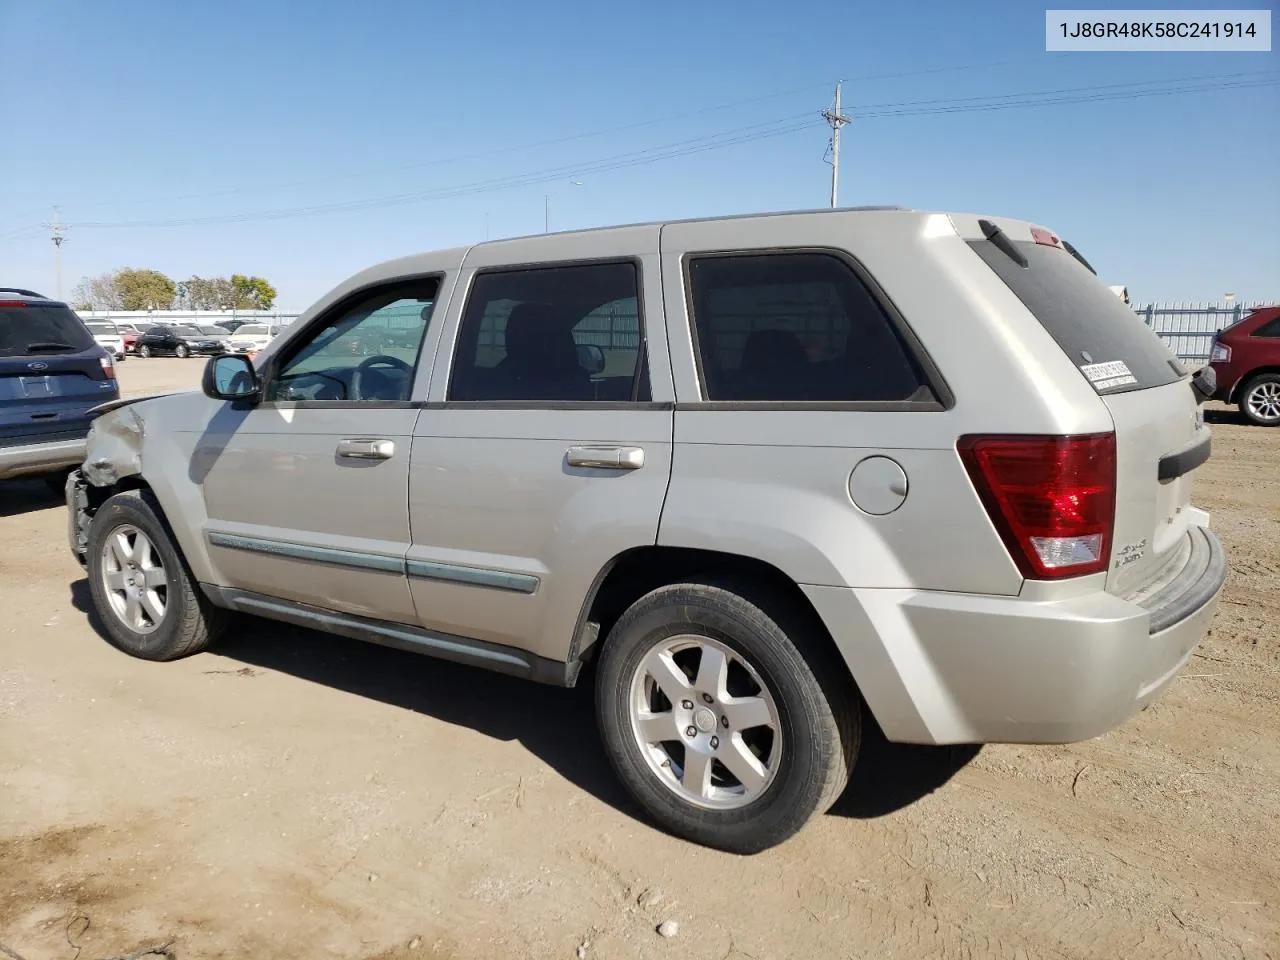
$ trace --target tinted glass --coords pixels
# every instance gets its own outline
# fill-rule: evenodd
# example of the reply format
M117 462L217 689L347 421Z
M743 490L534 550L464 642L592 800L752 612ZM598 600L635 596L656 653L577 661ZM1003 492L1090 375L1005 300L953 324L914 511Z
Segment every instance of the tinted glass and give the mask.
M1255 330L1251 336L1255 337L1272 338L1280 338L1280 315L1265 323L1264 323Z
M267 327L258 325L247 325L239 327L236 331L237 335L247 336L264 335L267 333Z
M168 332L176 337L187 338L199 338L203 336L200 330L194 327L188 326L179 326L175 325L168 328Z
M880 304L846 263L833 255L798 253L699 258L689 264L689 279L704 398L713 401L873 402L935 399L920 370Z
M1122 361L1134 381L1099 390L1107 394L1161 386L1181 379L1171 362L1175 358L1159 337L1090 272L1062 249L1029 241L1014 242L1017 249L1027 258L1029 266L1022 267L990 241L970 241L971 246L1031 311L1077 367Z
M485 273L474 278L462 320L449 394L450 400L595 401L622 401L650 399L644 368L638 290L638 271L633 263L608 263Z
M267 393L270 400L389 401L409 401L421 346L433 311L439 281L431 279L397 284L367 295L353 305L338 309L320 322L311 335L292 347Z
M21 307L0 307L0 356L17 356L29 354L79 351L96 346L92 336L80 320L68 307L61 305L33 305Z

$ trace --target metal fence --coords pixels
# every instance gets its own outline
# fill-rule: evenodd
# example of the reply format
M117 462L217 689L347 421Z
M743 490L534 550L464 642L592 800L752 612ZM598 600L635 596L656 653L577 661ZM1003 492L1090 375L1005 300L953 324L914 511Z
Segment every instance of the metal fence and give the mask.
M1250 303L1154 303L1134 306L1135 312L1144 323L1160 335L1172 352L1182 360L1197 362L1208 362L1213 337L1218 332L1241 319L1258 307L1276 303L1278 301L1257 301Z

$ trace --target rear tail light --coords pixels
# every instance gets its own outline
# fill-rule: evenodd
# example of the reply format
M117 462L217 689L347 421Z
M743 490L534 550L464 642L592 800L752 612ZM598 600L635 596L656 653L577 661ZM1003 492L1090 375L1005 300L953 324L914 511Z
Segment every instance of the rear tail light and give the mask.
M1229 362L1231 357L1231 351L1228 346L1218 341L1214 341L1211 350L1210 362Z
M112 380L116 379L116 373L113 358L108 354L104 354L99 359L105 377Z
M976 491L1015 562L1027 579L1056 579L1104 571L1108 566L1115 512L1116 462L1115 435L1111 433L1075 436L963 436L957 446Z

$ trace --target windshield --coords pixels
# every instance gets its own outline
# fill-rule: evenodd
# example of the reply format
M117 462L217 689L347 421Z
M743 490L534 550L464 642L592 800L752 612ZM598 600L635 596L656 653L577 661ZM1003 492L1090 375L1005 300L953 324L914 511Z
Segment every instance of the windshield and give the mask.
M79 319L67 306L59 304L0 307L0 356L17 356L42 353L76 352L95 346L92 336Z
M171 333L175 336L180 337L202 337L201 331L196 328L189 326L181 326L175 325L170 328Z
M88 323L86 327L95 335L115 336L118 335L118 331L113 325L102 323Z
M970 246L1015 293L1098 392L1107 394L1158 387L1181 379L1172 354L1160 339L1135 313L1072 256L1060 248L1028 241L1009 241L1027 261L1025 268L991 240L971 241Z

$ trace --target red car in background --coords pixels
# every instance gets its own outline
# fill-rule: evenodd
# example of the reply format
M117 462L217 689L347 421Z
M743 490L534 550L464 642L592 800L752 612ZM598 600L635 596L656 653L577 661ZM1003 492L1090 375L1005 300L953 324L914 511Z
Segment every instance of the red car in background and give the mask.
M1280 305L1257 309L1236 323L1219 332L1213 341L1210 362L1216 377L1215 399L1236 404L1246 419L1255 424L1265 426L1280 426Z

